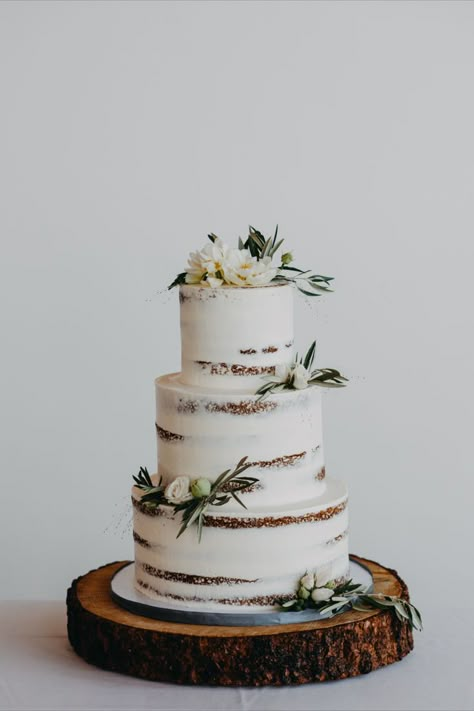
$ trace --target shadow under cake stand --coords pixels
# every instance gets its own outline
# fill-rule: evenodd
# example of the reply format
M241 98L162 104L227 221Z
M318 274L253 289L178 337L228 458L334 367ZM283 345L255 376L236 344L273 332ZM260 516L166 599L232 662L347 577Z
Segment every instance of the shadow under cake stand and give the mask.
M408 623L399 621L391 610L372 609L364 612L352 610L324 620L313 611L313 619L307 619L309 611L298 613L273 613L241 617L247 624L238 625L238 614L213 616L222 620L217 624L197 624L193 622L154 618L161 613L157 606L138 602L145 597L126 593L129 560L106 565L74 580L67 593L68 637L73 648L84 660L101 668L151 680L174 683L231 686L285 685L339 679L360 675L400 660L413 649L413 635ZM372 578L374 591L409 600L407 586L395 571L369 560L351 555L351 566L368 572ZM247 622L252 618L261 618L252 625Z

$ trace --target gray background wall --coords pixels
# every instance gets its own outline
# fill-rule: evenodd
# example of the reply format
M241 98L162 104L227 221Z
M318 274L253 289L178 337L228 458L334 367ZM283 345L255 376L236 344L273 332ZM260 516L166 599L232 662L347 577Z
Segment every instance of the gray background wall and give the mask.
M346 391L329 393L325 401L325 441L329 474L347 479L351 489L351 550L397 568L410 584L413 598L434 621L442 604L458 611L472 578L472 297L474 156L473 43L474 3L261 2L97 3L1 2L0 7L0 111L1 356L1 598L63 598L70 579L100 564L132 556L127 506L131 476L140 465L155 466L153 377L179 367L178 295L159 294L211 230L233 242L250 223L269 233L277 223L300 263L334 276L336 292L309 306L297 301L297 339L301 349L316 335L320 342L319 363L342 368L352 380Z

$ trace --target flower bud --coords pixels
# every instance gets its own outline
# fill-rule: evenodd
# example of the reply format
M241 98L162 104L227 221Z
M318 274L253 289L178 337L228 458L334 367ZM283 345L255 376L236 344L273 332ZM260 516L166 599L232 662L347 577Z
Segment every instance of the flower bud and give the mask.
M291 252L286 252L288 253L283 254L281 258L281 261L283 265L287 265L291 263L293 260L293 256Z
M314 575L309 573L306 574L306 575L302 577L300 581L300 585L310 591L314 588L315 582Z
M311 593L305 587L301 586L298 591L297 596L299 598L303 600L304 600L308 599Z
M334 580L327 582L325 586L323 586L329 589L334 590L336 587L336 581Z
M311 597L314 602L321 602L329 600L334 595L333 591L325 587L320 588L316 588L311 592Z
M205 478L200 478L193 481L191 485L191 493L194 498L204 498L210 495L211 488L211 484L209 480Z

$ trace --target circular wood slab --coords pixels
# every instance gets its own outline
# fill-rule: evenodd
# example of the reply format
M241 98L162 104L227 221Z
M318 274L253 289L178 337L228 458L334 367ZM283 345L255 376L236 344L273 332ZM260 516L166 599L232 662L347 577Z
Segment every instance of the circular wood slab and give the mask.
M283 685L341 679L365 673L402 659L413 649L413 636L408 624L400 622L391 610L349 611L331 619L281 625L246 627L206 626L160 621L130 613L113 602L110 595L110 581L115 572L130 561L108 564L75 580L67 592L68 637L75 652L88 662L102 668L151 680L188 684L235 686ZM370 570L374 580L374 591L409 599L407 587L395 571L363 558L350 556Z

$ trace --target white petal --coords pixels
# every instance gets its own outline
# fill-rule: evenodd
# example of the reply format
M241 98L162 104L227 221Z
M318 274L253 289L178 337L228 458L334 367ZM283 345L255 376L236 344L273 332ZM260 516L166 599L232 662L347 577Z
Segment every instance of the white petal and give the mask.
M314 575L312 574L307 574L301 578L300 583L303 587L310 591L313 589L315 582Z
M322 569L317 572L316 577L316 583L317 587L324 587L331 579L331 571L329 567L325 568L327 569Z
M204 272L198 272L200 273L188 271L185 276L185 282L188 284L196 284L200 283L204 274Z
M316 602L325 601L330 600L333 595L333 590L327 588L321 587L323 588L316 588L312 591L311 596L312 600Z
M215 288L221 286L223 282L223 279L219 279L214 277L209 277L208 276L207 281L210 287Z

